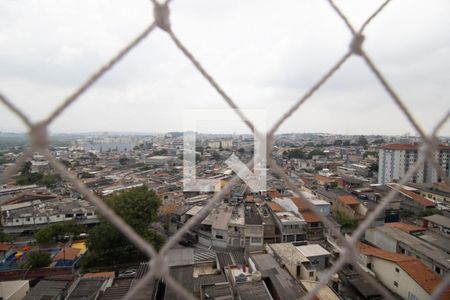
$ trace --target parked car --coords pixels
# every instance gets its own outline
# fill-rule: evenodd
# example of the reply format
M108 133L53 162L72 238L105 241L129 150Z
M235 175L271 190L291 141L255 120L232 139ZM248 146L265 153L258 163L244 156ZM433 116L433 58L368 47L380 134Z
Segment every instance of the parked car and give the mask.
M130 269L119 273L118 277L121 278L128 277L132 277L136 276L136 270L134 269Z

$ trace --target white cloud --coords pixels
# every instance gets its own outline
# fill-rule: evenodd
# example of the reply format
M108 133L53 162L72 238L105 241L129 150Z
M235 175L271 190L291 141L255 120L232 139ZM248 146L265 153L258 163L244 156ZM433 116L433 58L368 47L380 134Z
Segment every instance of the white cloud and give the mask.
M171 4L171 19L174 30L182 41L236 102L244 108L266 108L271 124L285 111L347 51L351 36L343 23L325 1L229 1L174 0ZM2 1L0 5L0 90L35 120L43 118L93 72L152 21L152 7L150 1L76 1L36 0L32 1ZM156 30L51 125L52 131L165 131L182 129L181 115L184 108L226 108L226 104L175 46L164 32ZM450 27L449 11L450 3L445 0L433 1L392 1L368 27L364 47L423 126L429 130L449 107L450 61L450 38L446 29ZM352 57L340 71L282 127L281 131L402 134L413 130L360 58ZM337 1L352 23L360 26L382 1ZM7 111L0 107L0 130L22 130L23 126ZM450 135L448 124L440 133ZM236 131L240 126L223 130Z

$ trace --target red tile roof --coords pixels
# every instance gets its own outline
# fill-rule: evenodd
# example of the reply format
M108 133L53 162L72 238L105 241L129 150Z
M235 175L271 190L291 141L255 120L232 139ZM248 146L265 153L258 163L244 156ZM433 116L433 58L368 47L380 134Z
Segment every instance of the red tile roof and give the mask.
M373 256L387 260L394 262L399 262L401 261L415 259L415 258L400 254L386 251L382 249L374 247L364 243L358 242L358 248L361 253L367 256Z
M280 206L280 205L275 202L267 202L268 206L273 210L271 211L278 212L283 212L286 210L284 209Z
M432 294L433 290L442 282L442 278L435 273L420 261L417 258L400 254L390 252L359 242L358 245L359 251L363 254L368 256L372 256L393 262L400 266L403 270L423 288L427 293ZM450 286L441 298L442 299L449 299L450 293Z
M300 197L291 197L292 202L297 206L300 212L307 210L310 210L310 208L308 204L305 202L308 201Z
M282 196L280 192L276 191L267 191L267 193L269 196L269 197L273 199L274 198L280 197Z
M433 207L435 206L434 202L431 201L420 195L415 193L416 192L409 191L403 188L400 188L400 193L401 193L414 201L426 207Z
M381 146L380 145L380 149L391 150L417 150L419 146L418 144L386 144Z
M300 177L300 178L304 183L305 185L309 185L311 181L311 179L306 177Z
M66 247L65 250L63 249L54 256L52 260L54 261L63 260L73 260L77 257L79 256L81 250L76 248Z
M1 243L0 246L0 251L3 252L7 251L13 247L13 244L9 243Z
M300 213L303 217L306 222L309 223L321 222L321 220L317 214L311 210L309 206L306 202L307 201L300 197L292 197L291 199L293 203L297 206Z
M322 222L318 215L312 211L302 211L301 214L306 222L309 223L311 223Z
M386 144L379 147L380 149L391 150L418 150L418 149L420 145L418 144ZM439 150L450 150L450 146L448 145L438 145L437 148Z
M319 181L321 182L328 183L332 183L336 181L333 179L328 178L328 177L320 175L315 175L314 178Z
M422 232L426 230L425 228L413 225L400 222L394 222L390 223L385 223L385 226L396 228L397 228L405 232L409 233Z
M98 272L96 273L87 273L83 275L83 278L108 278L116 276L114 272Z
M419 260L415 258L414 260L406 261L399 262L398 265L414 279L427 293L431 294L438 285L442 282L442 278L430 269ZM441 298L442 299L450 299L450 287L448 287Z
M351 195L341 195L336 198L336 199L340 202L346 205L357 205L361 203L353 196Z

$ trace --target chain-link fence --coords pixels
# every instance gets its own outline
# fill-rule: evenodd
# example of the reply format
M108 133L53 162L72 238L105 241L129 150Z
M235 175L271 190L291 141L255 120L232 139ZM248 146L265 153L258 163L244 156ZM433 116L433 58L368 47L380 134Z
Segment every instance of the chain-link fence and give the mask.
M135 38L81 85L75 92L70 95L43 121L34 123L6 97L0 93L0 101L19 117L29 129L30 147L16 161L14 165L6 169L0 178L0 182L5 182L8 178L17 173L23 163L35 152L39 152L46 157L53 168L79 192L96 206L97 210L141 251L149 257L151 266L150 271L135 285L130 289L124 299L133 299L141 289L156 278L160 278L181 297L188 299L195 299L192 294L183 288L169 273L169 268L166 259L168 251L196 224L201 221L240 179L236 176L204 206L200 213L190 219L172 236L168 239L162 249L158 252L140 236L120 217L70 172L48 150L49 140L47 129L50 124L98 80L152 32L158 28L167 33L177 47L220 95L229 106L234 109L245 124L257 134L261 134L245 116L237 105L178 38L170 25L169 1L162 3L152 0L154 8L154 21L150 24ZM363 48L365 29L387 5L391 0L385 1L363 24L360 29L355 29L349 21L332 0L326 0L348 28L352 36L348 50L325 75L316 82L275 124L267 135L267 153L270 153L274 142L274 135L281 125L309 99L353 55L359 56L372 72L397 106L420 136L423 142L419 150L422 154L414 166L410 168L398 185L390 191L374 210L364 220L354 232L350 238L346 239L336 229L333 233L345 243L338 260L320 278L319 283L303 298L309 300L346 264L350 264L387 299L394 299L391 293L371 276L361 269L357 263L358 251L355 245L360 237L380 213L385 209L398 193L400 187L428 161L448 185L449 180L434 158L433 153L437 145L437 132L449 119L450 111L438 122L429 134L425 133L408 109ZM268 165L273 172L282 178L287 186L296 194L301 196L303 193L275 162L272 158L268 156ZM432 299L438 299L450 283L450 276L447 275L432 295ZM320 218L324 225L331 229L335 228L310 202L306 203ZM252 168L253 159L247 167Z

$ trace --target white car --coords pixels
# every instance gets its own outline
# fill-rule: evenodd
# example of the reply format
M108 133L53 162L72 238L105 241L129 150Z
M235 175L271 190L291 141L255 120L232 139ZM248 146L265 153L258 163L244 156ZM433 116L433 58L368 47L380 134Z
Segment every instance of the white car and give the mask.
M120 273L119 273L118 277L120 278L127 277L132 277L136 276L136 270L132 269L124 271Z

